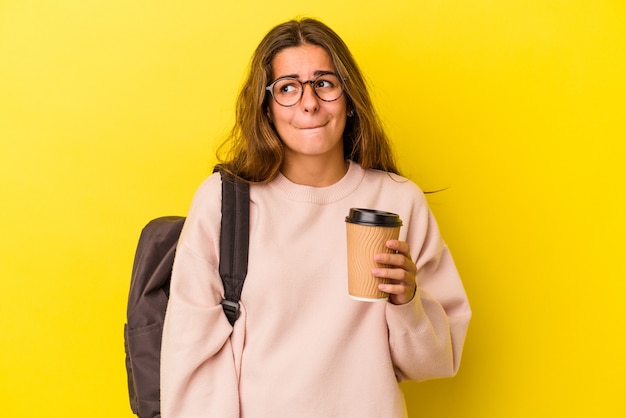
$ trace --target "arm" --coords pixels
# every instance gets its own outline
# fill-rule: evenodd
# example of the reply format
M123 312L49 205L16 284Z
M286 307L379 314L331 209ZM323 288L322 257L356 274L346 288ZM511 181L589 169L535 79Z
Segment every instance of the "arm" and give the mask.
M162 341L161 360L161 405L163 418L186 418L203 417L213 413L223 417L239 417L238 402L237 375L234 363L230 338L232 329L220 305L223 289L217 266L219 262L216 250L219 242L219 212L220 180L212 178L200 188L195 198L180 238L173 269L169 300Z
M464 289L450 253L441 238L434 218L425 205L414 217L407 238L419 250L412 254L408 242L398 241L389 241L388 247L397 251L397 254L377 255L377 261L394 266L387 269L376 269L375 275L392 279L392 283L388 285L381 285L381 289L390 293L390 301L386 310L389 333L390 350L398 379L422 380L455 375L458 370L465 336L471 313Z

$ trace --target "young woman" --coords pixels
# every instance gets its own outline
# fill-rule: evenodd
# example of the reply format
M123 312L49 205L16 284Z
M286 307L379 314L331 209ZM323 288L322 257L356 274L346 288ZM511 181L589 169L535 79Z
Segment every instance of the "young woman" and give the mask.
M218 173L209 177L196 192L177 250L162 345L161 396L163 418L221 417L289 418L326 417L406 417L406 410L398 380L421 380L454 375L458 369L467 326L471 315L465 292L452 259L421 191L414 183L398 175L386 135L379 122L360 71L344 42L329 28L317 20L306 19L282 23L267 34L254 53L248 78L238 99L236 123L227 146L230 153L223 163L227 170L251 183L249 268L240 303L241 315L232 328L222 310L223 287L218 273L221 181ZM379 209L399 214L403 222L399 239L386 242L392 253L375 255L376 261L390 267L373 269L374 276L392 280L379 288L390 295L388 302L361 302L347 295L347 263L345 218L352 207Z

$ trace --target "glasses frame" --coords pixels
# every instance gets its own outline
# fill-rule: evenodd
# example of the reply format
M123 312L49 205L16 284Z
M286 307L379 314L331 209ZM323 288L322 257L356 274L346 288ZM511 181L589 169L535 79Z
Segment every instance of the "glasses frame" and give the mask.
M301 100L303 96L305 87L306 85L310 85L311 88L316 97L325 102L333 102L337 100L343 96L345 90L342 78L334 72L325 72L319 75L313 79L305 81L301 81L297 78L289 76L280 77L274 81L270 84L266 86L265 90L269 92L272 97L277 104L283 107L292 107L298 104ZM286 105L282 104L278 101L274 95L273 89L276 83L286 79L290 80L294 80L300 83L301 87L300 96L297 101L290 105ZM328 75L334 75L338 80L341 88L341 92L337 98L330 100L324 99L318 95L317 91L314 86L315 82L322 77L326 76Z

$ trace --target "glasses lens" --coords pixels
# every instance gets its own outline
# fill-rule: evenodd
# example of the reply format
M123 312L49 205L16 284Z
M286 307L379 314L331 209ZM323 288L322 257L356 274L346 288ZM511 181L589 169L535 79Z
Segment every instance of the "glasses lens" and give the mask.
M343 90L341 83L338 78L335 74L326 74L316 78L313 82L315 92L319 98L325 101L333 101L338 99L341 95Z
M291 106L296 104L300 100L302 89L302 85L297 79L293 78L284 78L279 80L274 84L272 92L274 98L280 105L287 106Z

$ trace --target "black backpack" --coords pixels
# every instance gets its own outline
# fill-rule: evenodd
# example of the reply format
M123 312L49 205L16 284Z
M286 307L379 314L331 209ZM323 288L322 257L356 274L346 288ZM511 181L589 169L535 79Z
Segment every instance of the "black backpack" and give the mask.
M124 327L124 334L129 395L132 412L140 418L160 418L160 352L164 318L169 296L169 288L176 246L184 223L185 217L170 216L153 219L142 230L136 252L133 267L127 307L127 322ZM222 215L220 237L220 257L219 272L224 285L225 297L222 302L223 310L233 326L239 314L239 300L247 271L249 230L249 185L243 181L222 172Z

